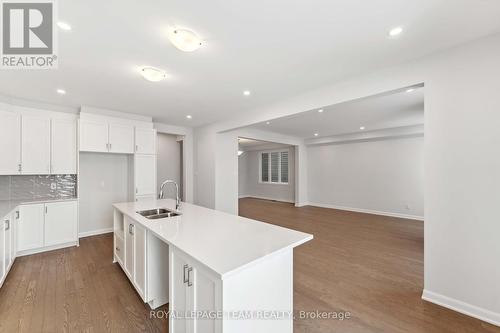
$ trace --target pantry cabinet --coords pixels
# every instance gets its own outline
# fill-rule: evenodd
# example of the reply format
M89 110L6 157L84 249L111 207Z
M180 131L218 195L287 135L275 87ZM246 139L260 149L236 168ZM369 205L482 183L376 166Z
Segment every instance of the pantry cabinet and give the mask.
M1 154L0 163L0 175L6 175L19 174L21 166L21 116L16 113L8 111L0 111L0 150Z
M135 152L139 154L150 154L152 155L156 154L156 130L149 128L135 128Z
M136 198L143 196L155 196L157 191L156 184L156 155L150 155L136 154L134 158L134 174L135 194Z

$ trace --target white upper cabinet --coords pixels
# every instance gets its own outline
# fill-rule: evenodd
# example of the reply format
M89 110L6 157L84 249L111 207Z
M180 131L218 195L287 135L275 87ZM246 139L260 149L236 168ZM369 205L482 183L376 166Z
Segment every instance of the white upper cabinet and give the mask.
M139 128L135 127L135 152L141 154L156 154L156 130L148 128Z
M135 154L134 172L135 196L156 195L156 155L147 155Z
M75 120L59 119L52 119L51 138L51 174L76 174L77 164L77 135L76 122Z
M21 151L20 147L21 133L21 116L13 112L4 111L0 111L0 171L0 175L18 174L20 173L21 163Z
M108 152L108 124L105 122L92 121L84 120L80 120L80 151L97 152Z
M134 154L134 127L130 125L115 124L109 123L109 152L117 153Z
M22 174L50 174L50 118L46 117L33 116L29 115L23 115L21 119L21 129L21 152Z

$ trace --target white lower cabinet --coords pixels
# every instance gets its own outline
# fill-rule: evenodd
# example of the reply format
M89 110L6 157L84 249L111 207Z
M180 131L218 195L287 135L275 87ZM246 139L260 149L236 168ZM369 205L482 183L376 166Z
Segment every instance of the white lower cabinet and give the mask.
M5 279L16 257L16 240L15 242L16 234L15 224L14 222L16 214L12 213L4 217L0 224L0 287L2 286Z
M217 313L221 308L220 298L222 281L200 264L174 247L170 247L170 300L169 309L177 318L170 320L170 331L182 333L210 333L221 332L220 321L207 318Z
M19 209L19 218L17 221L17 251L24 255L52 249L59 247L76 245L78 240L77 237L77 201L62 201L57 202L21 205Z
M137 222L115 211L114 220L114 261L119 263L141 298L154 309L168 302L168 259L168 245L157 238Z

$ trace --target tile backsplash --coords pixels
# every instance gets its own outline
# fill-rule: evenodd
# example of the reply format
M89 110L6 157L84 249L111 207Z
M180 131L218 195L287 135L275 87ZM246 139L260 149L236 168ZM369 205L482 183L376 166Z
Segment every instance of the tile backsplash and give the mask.
M0 200L21 200L60 199L73 198L77 196L77 175L70 174L68 175L26 175L0 176Z

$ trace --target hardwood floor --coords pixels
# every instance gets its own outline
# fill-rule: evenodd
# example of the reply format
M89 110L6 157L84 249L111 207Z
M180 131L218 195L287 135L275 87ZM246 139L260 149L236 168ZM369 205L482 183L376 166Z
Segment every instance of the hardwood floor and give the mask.
M112 264L112 234L80 239L80 246L17 258L0 292L0 332L153 332L167 332L167 319L150 319L149 307L142 302L118 264Z
M240 200L240 215L313 234L314 240L295 249L294 254L294 311L337 311L350 312L353 318L346 320L305 320L297 319L294 323L294 333L351 332L420 332L424 333L500 332L500 328L422 300L421 295L423 287L423 222L313 207L296 208L291 204L247 198Z
M314 234L315 239L295 250L294 269L294 311L335 311L350 312L352 317L343 321L331 319L316 320L297 318L294 324L294 333L309 333L420 332L424 333L500 332L499 328L421 300L423 284L423 222L311 207L296 208L290 204L247 198L240 200L240 215ZM18 258L0 292L0 332L167 332L167 319L150 319L148 306L143 303L118 265L112 263L112 235L83 238L80 247L60 250Z

